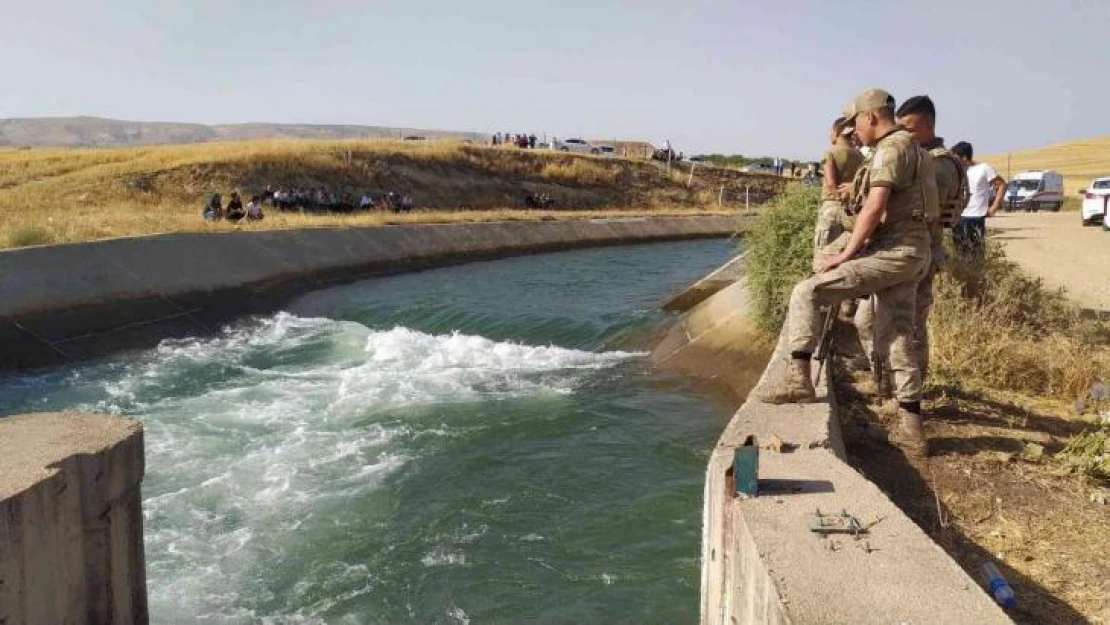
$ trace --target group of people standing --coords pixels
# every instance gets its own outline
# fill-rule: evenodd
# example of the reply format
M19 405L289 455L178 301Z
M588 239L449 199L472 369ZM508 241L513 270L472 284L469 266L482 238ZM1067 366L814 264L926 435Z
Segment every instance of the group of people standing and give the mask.
M535 149L537 144L537 138L535 134L525 134L495 133L491 139L491 145L495 146L502 145L514 145L519 148L524 149Z
M927 455L921 403L922 383L929 364L927 322L933 302L933 279L948 260L942 243L945 229L953 229L958 257L950 262L978 262L983 250L983 219L998 210L1005 184L988 165L973 162L971 145L962 141L949 150L935 132L936 108L929 96L914 96L897 107L893 95L881 89L869 89L849 101L829 132L832 145L825 156L822 199L814 239L813 275L797 284L792 291L786 325L791 360L780 378L762 390L758 397L768 403L805 403L815 401L810 365L823 328L821 308L833 312L844 302L859 300L854 319L873 371L889 371L899 422L889 440L913 456ZM995 200L987 204L993 188Z

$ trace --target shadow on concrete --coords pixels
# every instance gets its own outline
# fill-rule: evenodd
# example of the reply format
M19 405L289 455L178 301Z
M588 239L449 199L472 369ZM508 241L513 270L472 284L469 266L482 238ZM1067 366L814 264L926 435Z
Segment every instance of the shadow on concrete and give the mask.
M834 486L830 481L824 480L767 479L760 479L758 483L759 494L772 496L835 492Z

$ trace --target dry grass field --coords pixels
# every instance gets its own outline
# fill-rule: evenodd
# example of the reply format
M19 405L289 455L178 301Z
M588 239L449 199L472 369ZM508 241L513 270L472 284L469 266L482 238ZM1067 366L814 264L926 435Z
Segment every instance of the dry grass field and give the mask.
M993 166L1002 176L1007 177L1007 166L1008 162L1011 175L1025 170L1042 169L1056 170L1064 176L1066 197L1077 198L1078 191L1086 187L1094 177L1110 176L1110 135L1086 139L1064 142L1038 148L1013 152L1008 154L997 154L979 157Z
M406 222L511 219L542 219L623 214L672 214L725 211L716 205L719 184L749 185L765 194L777 192L783 181L722 170L711 180L698 175L689 187L685 175L642 160L604 158L550 152L478 146L456 141L316 140L265 140L117 148L0 149L0 248L163 232L236 228L291 228L330 225L362 225ZM210 193L238 190L247 198L269 186L326 190L355 198L366 192L378 198L390 191L411 195L418 211L401 215L381 211L348 215L281 213L270 209L262 223L238 226L225 223L207 224L201 220L201 208ZM528 193L544 193L555 199L554 211L522 210Z

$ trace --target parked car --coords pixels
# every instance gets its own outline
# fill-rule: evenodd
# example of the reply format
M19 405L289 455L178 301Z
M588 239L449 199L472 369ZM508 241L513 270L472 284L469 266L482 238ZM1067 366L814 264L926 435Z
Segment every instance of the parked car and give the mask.
M590 143L582 139L576 138L569 138L562 140L555 140L552 145L553 149L564 152L570 152L588 154L594 149Z
M1005 205L1008 210L1022 209L1033 211L1043 208L1058 212L1063 202L1063 179L1062 175L1054 171L1047 170L1019 171L1008 184L1005 199Z
M1078 191L1083 198L1081 209L1082 222L1084 226L1104 224L1107 217L1107 204L1110 199L1110 177L1095 178L1087 188Z
M600 145L595 147L592 153L605 157L609 158L613 158L617 156L616 148L614 146L606 145Z

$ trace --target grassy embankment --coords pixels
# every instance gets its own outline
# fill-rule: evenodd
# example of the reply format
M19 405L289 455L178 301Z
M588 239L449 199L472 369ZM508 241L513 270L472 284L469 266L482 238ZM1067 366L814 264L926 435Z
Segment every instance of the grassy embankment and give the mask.
M0 149L0 248L175 231L221 231L239 228L292 228L320 226L513 219L542 219L639 214L684 214L735 211L735 207L716 206L718 185L736 188L746 184L772 192L780 188L781 180L726 171L698 172L688 187L686 174L677 168L668 175L661 166L640 160L612 159L509 148L491 148L447 141L409 142L378 140L330 141L273 140L104 149ZM268 185L314 189L322 187L338 194L381 196L389 190L412 195L418 210L404 215L380 211L347 215L283 213L268 209L266 220L255 224L205 223L200 217L202 204L214 190L228 197L236 188L248 198ZM523 211L523 197L529 193L546 193L557 201L554 210Z
M1020 609L1014 616L1019 623L1066 623L1110 618L1110 584L1104 575L1110 549L1103 533L1110 522L1110 507L1099 503L1110 487L1110 422L1110 394L1100 383L1110 381L1110 348L1105 324L1084 318L1063 292L1050 290L1006 259L999 247L992 246L983 264L953 263L937 278L930 330L933 345L925 399L932 456L926 462L912 462L880 440L891 419L886 405L859 392L852 373L842 366L837 392L841 402L841 420L852 464L880 486L975 578L983 559L1002 557L1001 567L1018 590ZM778 332L792 285L809 273L817 195L813 189L793 188L763 210L746 237L749 282L760 324L769 332ZM854 331L845 325L839 335L848 342L854 341Z

